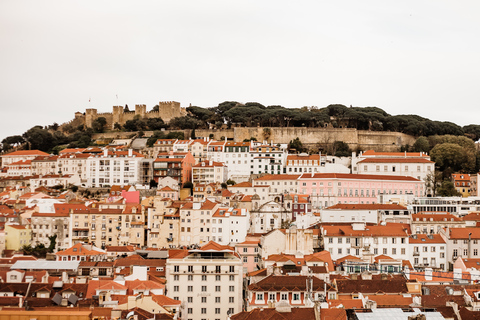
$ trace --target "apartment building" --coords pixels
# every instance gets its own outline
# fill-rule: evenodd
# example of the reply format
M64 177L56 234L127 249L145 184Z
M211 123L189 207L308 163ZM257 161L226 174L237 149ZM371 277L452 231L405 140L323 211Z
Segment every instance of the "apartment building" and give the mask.
M153 148L154 152L153 155L155 159L159 153L168 153L171 151L173 151L173 146L177 139L159 139L154 143Z
M57 212L33 212L31 216L32 241L32 245L44 244L47 248L50 245L50 241L49 237L53 235L57 235L56 242L56 249L61 250L65 249L71 246L71 231L69 227L69 219L70 215L68 211L64 212L55 211Z
M244 242L250 226L250 215L247 209L239 209L220 207L216 211L212 216L211 231L211 239L216 242L222 245L232 244L233 245L237 243Z
M38 156L33 159L31 163L32 175L40 175L57 174L58 172L58 165L57 161L59 157L60 156L49 155L47 156Z
M114 185L134 185L140 181L140 174L141 162L144 157L143 155L130 149L127 151L108 151L106 148L103 153L88 156L86 163L87 179L86 187L104 187Z
M337 157L328 157L327 155L317 154L310 155L305 153L294 155L288 155L286 159L285 169L285 173L289 174L308 173L351 173L349 168L343 164L339 162Z
M285 161L287 154L287 149L279 146L274 145L262 144L254 144L250 147L251 163L250 174L259 174L263 173L276 174L280 174L284 173L284 167Z
M469 197L471 193L471 181L470 174L459 173L455 173L451 175L451 178L456 190L459 192L462 197Z
M402 206L395 204L342 204L340 203L333 206L325 208L320 211L321 217L321 221L327 223L334 223L363 222L377 224L383 221L402 223L410 223L410 216L407 207Z
M427 234L439 234L441 229L460 228L466 227L466 223L460 218L447 212L421 212L423 213L412 214L410 224L413 233L420 234L420 233Z
M173 246L178 246L180 242L180 218L179 209L183 202L175 201L172 199L166 198L160 199L158 196L154 201L154 206L148 209L147 236L147 246L150 247L159 248Z
M479 252L480 246L479 242L480 238L480 228L472 228L451 228L447 230L441 229L439 233L446 242L447 253L446 253L449 266L453 264L458 257L462 257L463 259L474 258L479 258Z
M394 259L408 260L410 256L408 244L410 230L408 226L404 224L390 223L383 225L367 225L364 223L351 223L353 224L325 225L321 225L321 233L323 237L323 242L325 250L329 251L333 260L336 260L345 256L350 255L361 258L364 256L372 255L376 256L381 254L386 255Z
M178 185L183 186L183 184L192 179L192 168L195 164L195 160L190 152L174 152L172 151L168 153L159 153L153 164L154 174L154 180L157 182L165 177L169 177L174 179L177 181Z
M180 209L180 222L181 226L180 231L180 240L179 244L187 246L189 245L196 244L201 245L213 240L212 236L212 216L217 211L221 204L207 200L203 202L189 202L183 205Z
M195 184L211 184L209 183L219 184L223 183L227 181L228 174L228 170L227 166L223 163L210 160L208 161L202 161L192 167L192 179L191 181Z
M243 303L242 297L243 291L243 263L233 247L220 245L211 241L197 249L193 249L169 258L166 263L166 292L168 297L182 301L182 307L179 315L181 319L194 320L208 319L217 320L225 319L228 314L232 315L241 311Z
M18 150L20 151L15 151L1 156L1 167L3 168L12 163L23 161L34 160L36 157L41 156L49 156L49 154L39 150Z
M446 243L440 234L412 234L409 239L409 249L413 257L410 261L416 270L424 270L424 268L431 268L440 271L448 271L447 254Z

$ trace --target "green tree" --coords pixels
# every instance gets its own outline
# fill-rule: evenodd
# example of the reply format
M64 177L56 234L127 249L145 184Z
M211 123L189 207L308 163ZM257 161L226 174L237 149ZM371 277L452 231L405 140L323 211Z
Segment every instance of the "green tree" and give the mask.
M122 127L117 121L114 125L114 129L119 131L123 128Z
M195 127L194 127L191 132L191 139L196 139Z
M29 145L29 149L33 150L37 149L43 151L48 151L54 147L56 143L52 134L46 130L41 126L33 127L23 134L23 138L27 141Z
M430 146L429 142L427 138L423 136L419 136L421 137L418 137L413 145L413 151L418 152L422 152L426 153L430 151Z
M227 185L235 185L236 183L234 180L228 179L226 182Z
M443 171L448 168L454 171L472 172L475 170L476 162L476 154L474 149L466 148L454 143L442 143L436 145L431 151L430 153L432 161L434 161L441 171Z
M338 157L347 157L352 155L352 152L348 144L342 141L335 141L333 144L333 154Z
M443 197L460 196L460 194L455 188L453 182L447 179L444 179L441 184L437 189L437 195Z
M99 117L92 122L92 127L95 131L96 132L100 133L104 132L104 128L107 123L107 121L105 117Z
M222 183L221 184L221 188L223 189L227 189L228 187L228 185L224 182Z
M298 137L295 139L290 141L289 145L288 146L289 149L293 149L296 150L297 153L301 153L306 151L306 149L303 145L299 138Z

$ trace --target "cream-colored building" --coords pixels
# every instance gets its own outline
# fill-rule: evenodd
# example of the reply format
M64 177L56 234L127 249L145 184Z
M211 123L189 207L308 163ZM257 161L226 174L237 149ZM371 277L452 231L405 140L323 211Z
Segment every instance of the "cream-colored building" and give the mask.
M179 245L180 231L180 219L179 210L180 202L169 199L162 198L157 196L154 200L154 205L150 208L148 208L147 233L147 247L160 248Z
M20 250L23 246L31 243L32 237L32 232L29 226L21 225L10 225L6 224L5 227L5 250Z
M50 240L48 237L53 235L57 235L55 248L58 250L65 250L71 246L71 233L69 229L69 212L47 212L49 213L41 212L34 212L31 217L32 239L32 246L35 246L39 244L44 244L47 248L50 244Z
M216 162L209 160L211 161L204 161L200 162L192 167L192 182L195 184L199 184L222 183L227 181L228 169L226 165L220 162Z
M115 203L103 203L97 205L93 208L90 208L88 212L82 213L74 213L70 215L70 226L72 237L72 245L79 242L90 242L99 247L125 245L133 245L141 247L145 245L144 233L145 231L145 212L141 205L127 205Z
M181 225L180 234L180 240L179 244L187 246L194 244L202 245L212 240L211 230L212 228L212 217L221 204L207 200L203 202L190 202L185 204L180 210L180 221Z
M167 259L166 266L166 289L168 297L178 300L182 300L182 319L198 320L203 319L226 319L227 313L234 314L242 311L243 275L243 263L233 247L222 246L212 241L197 249L190 250L184 255L177 255L173 258Z
M60 157L56 156L49 155L47 156L39 156L32 160L31 164L32 174L33 175L39 175L56 174L58 173L57 160Z

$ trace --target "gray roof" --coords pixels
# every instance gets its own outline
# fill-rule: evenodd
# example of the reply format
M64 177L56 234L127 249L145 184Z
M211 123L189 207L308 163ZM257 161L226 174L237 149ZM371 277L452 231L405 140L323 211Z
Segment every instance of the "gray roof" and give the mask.
M140 150L146 148L148 139L144 138L136 138L131 144L131 148L135 150Z
M80 261L43 261L39 260L35 261L21 260L15 263L11 268L12 269L35 270L77 270L80 263Z

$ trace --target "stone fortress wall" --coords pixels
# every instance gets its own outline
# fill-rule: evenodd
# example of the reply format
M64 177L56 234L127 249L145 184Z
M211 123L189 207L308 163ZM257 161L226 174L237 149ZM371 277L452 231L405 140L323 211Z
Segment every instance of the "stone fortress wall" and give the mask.
M85 115L80 115L76 114L76 119L83 117L84 123L86 127L92 127L93 122L100 117L104 117L107 122L106 128L113 129L116 122L123 126L128 120L133 120L136 116L140 116L140 118L157 118L161 117L163 121L167 123L173 118L187 115L186 109L180 107L180 102L170 101L165 102L159 102L159 111L146 111L146 105L135 105L135 111L124 112L124 106L113 106L112 112L102 113L98 113L97 109L89 108L91 109L86 109Z

